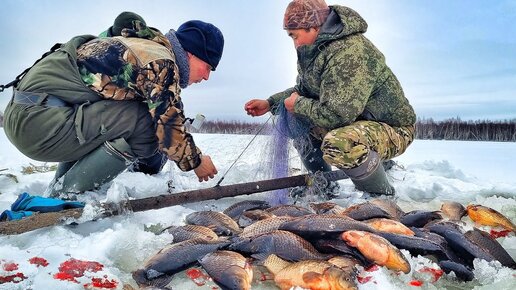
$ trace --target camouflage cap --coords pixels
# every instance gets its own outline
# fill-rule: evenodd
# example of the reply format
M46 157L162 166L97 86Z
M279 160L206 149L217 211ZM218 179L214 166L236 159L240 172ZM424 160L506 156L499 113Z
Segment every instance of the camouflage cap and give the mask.
M324 23L326 19L329 14L329 8L324 0L294 0L289 3L286 9L284 17L284 23L283 25L284 29L299 29L315 27L320 27Z

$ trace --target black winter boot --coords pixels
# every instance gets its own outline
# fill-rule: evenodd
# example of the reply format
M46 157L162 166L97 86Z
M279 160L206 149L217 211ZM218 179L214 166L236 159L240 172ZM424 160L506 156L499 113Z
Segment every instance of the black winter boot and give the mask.
M389 184L385 171L384 166L380 166L382 163L377 152L370 150L365 162L357 167L349 169L342 169L351 179L357 189L366 192L373 194L386 195L393 195L395 192L394 188Z
M323 153L320 148L322 143L318 140L317 140L312 137L304 138L294 139L294 146L298 152L301 158L301 160L306 169L311 173L314 173L318 171L326 172L331 171L331 166L323 160Z

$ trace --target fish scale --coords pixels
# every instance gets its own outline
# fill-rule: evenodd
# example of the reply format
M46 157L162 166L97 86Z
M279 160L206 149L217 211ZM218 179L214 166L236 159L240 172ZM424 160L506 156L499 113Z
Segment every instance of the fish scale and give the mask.
M194 212L186 216L185 221L188 224L195 225L199 225L207 227L213 230L216 234L221 235L233 235L238 234L241 230L238 225L233 219L226 215L220 212L212 211L200 211L198 212Z
M207 254L198 261L201 265L215 282L224 289L233 290L247 290L251 289L251 284L253 277L253 272L245 257L238 253L230 251L215 251L215 252Z
M273 254L290 261L297 261L310 259L321 260L329 257L317 251L309 242L298 236L290 232L278 230L275 231L250 238L239 238L230 245L229 244L229 249L235 250L240 252L249 253L254 257L261 260L265 259L268 255Z

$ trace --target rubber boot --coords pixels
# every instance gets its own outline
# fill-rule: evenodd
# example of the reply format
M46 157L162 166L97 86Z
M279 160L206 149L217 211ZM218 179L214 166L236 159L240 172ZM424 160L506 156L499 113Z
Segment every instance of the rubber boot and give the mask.
M386 160L382 162L382 166L383 165L385 171L388 171L389 170L396 165L396 162L392 160Z
M324 172L328 172L331 171L331 166L327 163L326 163L322 157L323 153L319 147L317 147L310 150L305 154L301 155L301 159L303 164L307 170L311 173L314 173L318 171Z
M55 175L54 180L57 180L65 174L77 161L73 161L69 162L60 162L57 167Z
M44 196L55 196L52 190L56 185L57 182L77 161L72 161L70 162L62 162L58 163L58 164L54 178L53 178L44 194Z
M135 158L129 145L122 137L115 140L106 142L79 160L61 177L57 181L49 190L49 196L54 197L58 196L62 193L80 193L88 190L92 190L112 180L132 164Z
M315 174L318 172L328 172L332 170L331 166L322 158L323 154L322 150L320 149L321 143L312 141L310 148L304 148L298 144L294 144L299 153L303 164L310 174ZM299 198L304 196L311 191L327 200L337 197L340 186L334 181L326 182L327 183L322 182L320 186L310 188L306 186L298 186L290 190L290 196L296 200Z
M357 189L368 193L380 195L393 195L395 191L393 187L389 183L383 166L380 158L377 152L370 150L365 162L357 167L349 169L342 169L351 179Z

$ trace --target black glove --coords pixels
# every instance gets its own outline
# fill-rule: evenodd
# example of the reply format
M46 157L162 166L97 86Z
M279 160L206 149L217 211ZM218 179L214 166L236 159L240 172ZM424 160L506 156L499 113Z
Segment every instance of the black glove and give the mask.
M138 159L137 161L133 166L132 171L135 172L141 172L146 174L153 175L159 173L162 169L168 160L167 155L161 152L158 152L153 155L149 157L145 158Z

